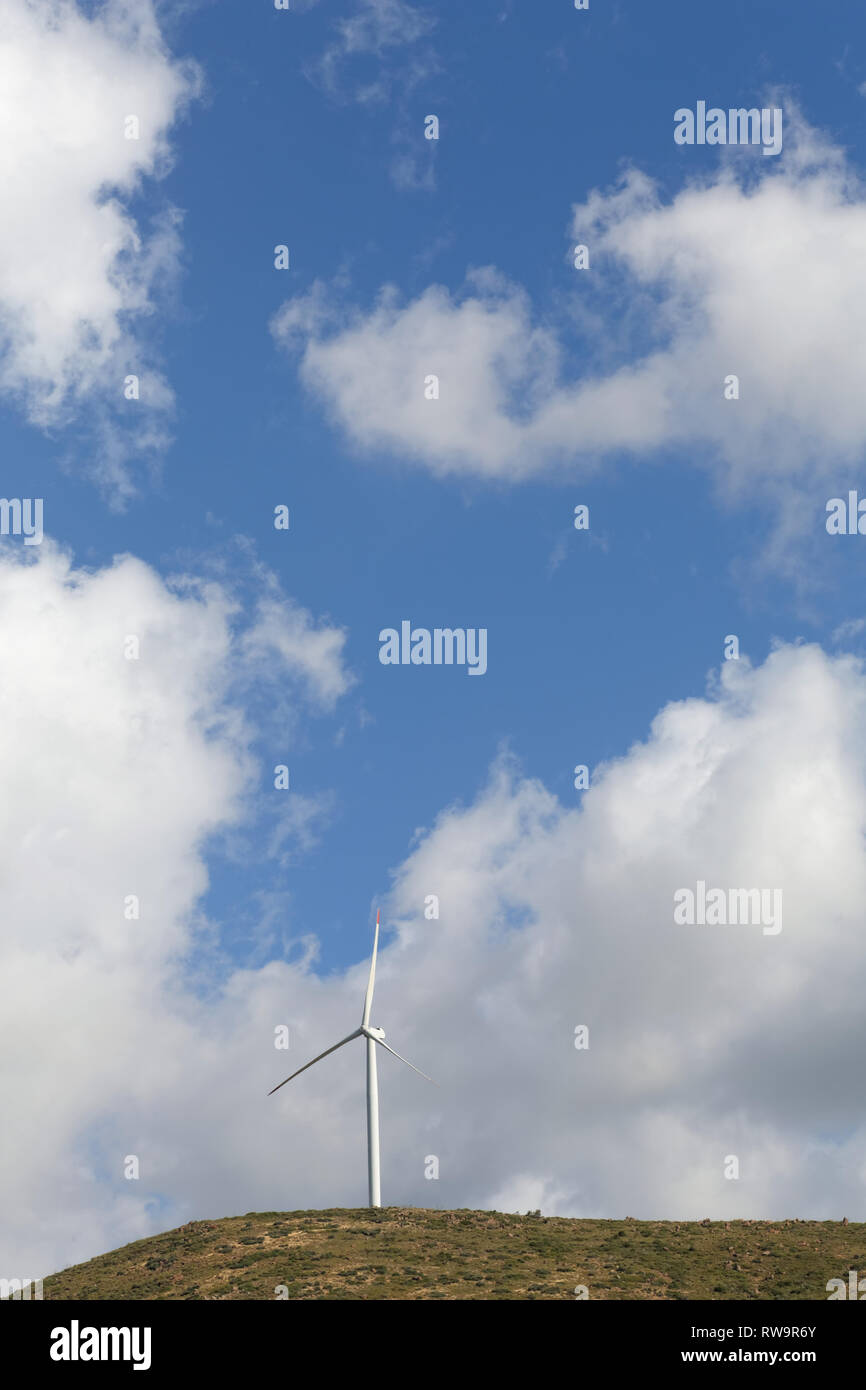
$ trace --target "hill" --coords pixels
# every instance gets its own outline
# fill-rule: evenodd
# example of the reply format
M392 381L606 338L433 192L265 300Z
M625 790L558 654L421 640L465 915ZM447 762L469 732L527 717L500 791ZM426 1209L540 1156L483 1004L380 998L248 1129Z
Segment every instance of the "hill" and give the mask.
M45 1300L84 1299L160 1300L387 1299L574 1299L576 1286L585 1285L591 1299L672 1299L827 1300L826 1281L856 1268L866 1275L866 1225L803 1221L686 1223L546 1218L485 1211L386 1208L254 1213L213 1221L198 1221L126 1246L45 1279Z

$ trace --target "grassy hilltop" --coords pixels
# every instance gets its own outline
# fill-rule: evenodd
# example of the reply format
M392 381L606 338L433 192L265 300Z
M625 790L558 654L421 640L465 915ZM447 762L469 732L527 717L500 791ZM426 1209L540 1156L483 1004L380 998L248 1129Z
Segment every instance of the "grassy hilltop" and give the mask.
M483 1211L389 1208L257 1213L214 1221L198 1221L129 1245L45 1279L44 1299L203 1300L274 1300L278 1284L287 1287L289 1299L510 1299L574 1299L576 1285L586 1285L590 1299L674 1299L827 1300L826 1281L857 1269L866 1276L866 1225L834 1222L669 1222L548 1218Z

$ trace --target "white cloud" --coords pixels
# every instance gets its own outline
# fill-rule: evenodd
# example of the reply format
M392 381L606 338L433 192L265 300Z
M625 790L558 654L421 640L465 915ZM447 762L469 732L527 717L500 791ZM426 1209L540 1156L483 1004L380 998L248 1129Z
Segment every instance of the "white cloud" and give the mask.
M172 395L156 368L141 329L154 308L155 294L178 272L178 214L166 209L145 235L130 213L129 202L146 178L161 177L170 162L167 134L199 84L194 68L171 59L161 39L151 1L110 0L93 14L85 14L73 0L0 0L0 176L4 191L4 212L0 229L0 389L20 401L30 421L45 428L71 422L86 405L95 418L103 449L97 471L116 497L128 494L127 453L115 408L138 411L136 451L165 444L164 415ZM141 403L124 402L123 383L129 373L141 377ZM125 121L132 115L139 120L139 139L125 139Z
M302 344L301 372L306 384L328 402L344 431L364 449L399 449L440 474L468 471L488 476L522 476L538 468L538 457L520 452L533 423L512 418L507 410L513 396L542 401L550 395L558 354L556 339L547 329L532 326L529 297L488 271L469 277L474 292L458 306L442 286L434 286L404 307L392 287L383 291L374 310L329 333L325 330L336 314L323 285L316 285L310 295L288 302L274 320L275 335L287 346ZM440 378L441 399L426 400L423 386L430 373Z
M596 773L579 809L568 809L536 783L519 779L506 763L474 806L445 813L398 874L391 907L403 919L398 942L387 952L382 972L408 1053L443 1083L443 1117L430 1151L441 1154L443 1176L435 1197L447 1205L484 1205L512 1192L517 1207L538 1205L532 1194L548 1193L549 1208L573 1214L680 1217L814 1214L839 1217L863 1203L862 1125L858 1075L866 1037L860 1002L866 980L866 948L857 903L866 884L866 681L862 665L847 657L832 661L815 647L780 648L758 669L731 662L708 698L672 704L659 714L647 741ZM673 922L673 892L701 878L711 885L782 889L784 930L771 938L759 926L681 927ZM423 921L421 907L427 893L440 895L441 922ZM575 1051L572 1034L579 1023L590 1027L590 1050ZM740 1182L722 1176L727 1154L740 1157ZM423 1200L400 1171L402 1199Z
M244 648L247 655L266 661L275 658L302 677L318 702L330 709L354 681L343 666L343 650L346 638L346 632L324 624L317 625L309 612L290 600L269 597L259 601L255 623L244 637Z
M564 467L596 468L604 457L622 450L641 456L666 448L686 449L734 493L757 487L787 494L819 478L824 488L859 459L866 444L866 396L860 388L859 346L866 331L866 272L861 251L866 235L866 196L840 152L827 146L786 107L786 145L777 161L754 159L750 150L730 151L714 178L692 178L670 202L646 176L631 169L614 189L594 194L573 215L572 242L590 246L591 269L573 272L576 298L569 329L539 316L525 293L490 269L472 274L459 295L435 284L407 303L389 286L371 310L352 312L330 303L320 285L316 300L291 300L274 321L276 337L299 350L301 376L350 439L363 450L396 452L440 475L465 474L514 480ZM424 380L431 373L441 378L440 400L425 400ZM731 373L740 379L740 400L724 400L724 380Z
M245 825L262 812L262 786L272 783L251 753L253 727L232 692L261 673L244 651L243 625L236 600L215 584L168 587L148 566L128 556L95 573L77 569L47 541L36 555L0 551L0 619L6 656L0 703L0 734L3 920L0 930L0 1013L3 1019L6 1122L0 1135L0 1182L17 1200L7 1205L0 1241L4 1277L36 1260L42 1274L53 1264L144 1231L155 1217L154 1166L182 1140L193 1102L186 1065L199 1047L222 1051L204 1003L189 984L190 958L196 959L196 989L203 992L215 965L199 903L209 881L203 852L210 836ZM271 683L285 686L321 662L317 633L309 621L285 661L274 654ZM141 1149L142 1183L123 1181L123 1158ZM163 1106L180 1105L176 1130L150 1127ZM140 898L140 918L124 917L129 894ZM125 659L126 644L133 636L139 642L139 659ZM338 680L337 658L331 658L331 684ZM289 829L278 822L280 849Z

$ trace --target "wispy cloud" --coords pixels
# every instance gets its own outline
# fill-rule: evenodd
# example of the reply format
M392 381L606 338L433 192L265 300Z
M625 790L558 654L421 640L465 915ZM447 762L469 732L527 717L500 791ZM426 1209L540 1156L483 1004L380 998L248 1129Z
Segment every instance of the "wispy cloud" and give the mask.
M411 98L441 70L431 39L438 21L426 10L405 0L358 0L357 13L334 24L335 38L317 61L309 66L306 74L334 100L374 107L389 101L395 108L396 122L392 138L395 151L390 163L390 176L396 187L406 191L431 190L435 185L435 142L423 140L419 113L410 110Z
M437 21L422 9L403 0L360 0L354 16L334 22L336 37L309 72L336 99L373 103L387 100L396 83L403 91L415 85L430 68L431 60L415 53L407 59L402 53L394 66L388 66L395 51L409 47L431 36ZM357 60L375 59L373 71L360 74Z

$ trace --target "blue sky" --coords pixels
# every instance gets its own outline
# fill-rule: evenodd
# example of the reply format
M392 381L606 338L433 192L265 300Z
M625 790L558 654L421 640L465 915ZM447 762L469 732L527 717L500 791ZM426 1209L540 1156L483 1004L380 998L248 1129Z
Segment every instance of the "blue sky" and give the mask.
M705 92L726 104L752 104L773 84L798 91L806 112L855 150L864 117L851 7L827 4L818 36L811 4L739 4L712 19L688 4L592 7L592 13L500 3L432 6L438 69L402 102L359 106L349 93L383 69L399 93L402 53L346 61L334 96L303 76L334 40L334 22L350 9L322 3L305 14L210 3L169 19L172 48L203 63L207 96L174 135L175 170L135 201L139 221L170 202L183 209L183 275L179 302L159 328L179 416L159 480L118 515L82 480L57 470L65 440L40 438L4 409L4 456L19 463L8 470L7 495L32 495L38 477L49 500L46 528L90 565L129 549L166 574L242 533L297 598L349 630L348 663L361 682L335 721L347 734L334 749L334 727L318 727L309 747L287 750L277 726L262 732L263 779L271 762L290 761L294 787L335 794L334 816L319 846L293 865L289 922L316 923L325 968L357 957L357 929L417 830L455 799L471 799L504 741L531 775L568 797L574 763L595 765L639 739L664 701L699 693L729 631L759 660L773 637L815 636L775 581L742 593L730 564L758 547L767 516L717 511L705 481L675 457L646 466L610 459L605 477L500 488L427 480L380 456L359 463L300 387L267 330L285 298L345 269L361 305L389 281L409 295L433 280L457 289L471 265L496 264L548 309L574 292L566 230L571 205L614 179L627 157L676 192L691 160L711 164L717 151L676 149L670 136L674 110ZM394 671L378 665L378 632L406 617L423 626L488 627L490 668L483 681L449 670ZM404 129L436 167L436 189L405 192L387 177L392 140ZM250 878L218 867L211 912L249 911ZM820 598L820 624L827 632L851 615L844 583ZM431 153L420 139L427 110L441 114L442 138ZM591 542L570 524L578 501L591 507ZM272 508L291 506L291 533L272 531ZM292 270L274 271L272 245L290 245Z
M169 379L177 395L177 418L160 477L118 515L85 479L58 469L66 439L39 437L7 406L1 415L8 495L33 495L37 478L48 501L46 528L91 566L127 548L167 574L242 533L295 597L348 630L347 663L360 681L332 723L318 724L306 747L288 746L276 725L262 730L262 768L287 760L296 789L334 795L333 816L317 847L291 866L291 883L273 866L246 876L215 863L212 915L247 914L254 885L290 891L286 925L315 923L325 969L356 959L359 928L415 832L452 801L473 797L500 745L509 745L526 771L567 799L576 762L592 765L627 749L668 699L699 693L729 631L759 660L773 638L818 637L851 616L849 588L863 572L859 553L805 614L772 575L746 588L732 576L732 562L753 557L773 519L758 505L725 513L692 463L672 454L642 464L612 456L600 476L488 488L469 480L438 482L401 468L399 456L358 459L307 396L267 330L284 299L345 270L355 303L368 304L385 281L411 296L432 280L457 290L468 267L495 264L550 313L575 290L566 232L570 208L633 161L673 193L718 152L674 147L672 111L697 99L751 105L776 84L796 92L806 114L856 153L862 139L864 62L857 57L857 19L846 4L824 4L818 33L812 4L729 5L716 21L689 3L594 5L586 15L561 4L418 5L435 20L436 71L402 95L403 49L346 60L333 95L304 76L334 41L334 23L352 8L322 3L306 13L276 13L261 5L199 5L178 16L165 7L171 47L203 65L206 95L174 133L175 167L164 181L146 186L133 206L142 223L168 202L183 209L183 273L178 301L157 327ZM394 671L378 666L378 631L407 616L420 625L487 626L490 670L482 681L448 670ZM435 167L436 189L396 189L387 171L393 140L402 135ZM394 97L370 106L351 100L355 87L385 72ZM440 114L443 135L432 151L420 139L428 110ZM572 531L572 512L579 501L591 508L591 538ZM270 517L280 501L292 509L291 532L274 534ZM274 271L272 246L290 246L292 269Z
M177 933L171 959L192 993L224 985L234 1026L269 981L316 1052L369 947L369 928L377 901L399 927L394 959L415 960L406 883L438 893L466 836L477 833L492 865L534 858L526 883L545 884L546 857L588 864L582 890L592 899L592 853L628 881L630 836L645 834L646 865L655 855L652 815L638 829L642 759L666 755L653 721L672 701L721 726L739 777L773 744L763 827L787 800L775 782L829 740L813 840L832 822L863 676L832 664L842 647L857 660L864 630L860 538L828 539L825 502L861 480L866 424L859 416L857 349L863 281L855 278L864 203L865 24L856 7L829 0L729 4L596 0L578 13L567 0L321 0L278 13L268 0L161 5L142 31L119 28L118 48L143 65L142 90L161 89L175 59L197 64L199 90L183 102L163 94L163 167L141 171L119 198L142 237L142 257L170 208L182 211L164 269L148 275L151 313L120 313L121 351L66 410L34 419L32 380L0 383L0 447L6 496L45 498L45 534L93 574L132 555L155 577L222 582L240 609L227 620L241 644L267 591L342 633L340 696L333 700L303 692L274 656L225 697L243 708L251 761L241 815L217 782L179 833ZM596 1214L628 1204L628 1179L568 1186L568 1144L552 1139L545 1166L481 1176L455 1138L454 1185L434 1194L403 1182L405 1201L541 1203ZM478 395L452 435L425 436L424 416L399 411L401 346L409 306L446 336L428 366L448 387L481 360ZM76 1237L32 1248L55 1260L131 1238L168 1213L197 1215L196 1196L174 1177L183 1142L136 1209L117 1181L112 1198L122 1215L108 1216L95 1196L71 1198L93 1215L84 1244ZM673 112L703 100L723 108L782 106L786 145L778 160L758 150L676 146ZM459 668L393 668L379 664L379 630L414 625L487 628L489 669L481 679ZM171 439L142 458L130 443L116 372L151 363L175 396L164 425ZM857 1129L853 1111L780 1121L764 1155L814 1149L815 1168L788 1195L800 1215L819 1209L820 1144ZM214 1213L242 1183L274 1206L325 1196L279 1189L279 1174L229 1158L206 1196ZM491 887L490 959L509 998L522 967L498 955L502 928L532 910L513 886ZM740 813L722 773L700 817L719 806L685 881L696 879ZM607 785L615 811L581 822L574 765L618 762ZM51 282L60 297L77 272L57 181L46 180L46 217L57 227ZM513 788L502 791L496 814L528 817L526 836L487 841L486 786L505 753ZM670 406L641 438L642 365L659 353L661 392ZM467 308L502 338L449 356ZM737 634L750 674L719 697L727 634ZM575 981L600 949L574 897ZM82 76L94 30L68 31L71 92ZM189 788L187 764L154 785L155 805L182 802ZM452 885L452 931L469 932L476 890ZM673 1124L691 1163L701 1124L690 1100ZM575 206L590 229L591 269L572 267ZM527 961L556 950L562 905L540 927ZM153 1113L143 1098L116 1143L129 1150ZM65 1141L102 1132L99 1107L70 1120ZM631 1205L654 1215L666 1201L664 1184L635 1189ZM750 840L779 873L789 834ZM685 1180L682 1212L728 1195ZM124 495L105 478L105 439L118 443ZM406 996L422 1000L423 969L438 979L436 963L420 950ZM87 198L113 187L108 154L84 185ZM487 391L504 354L516 381L498 401ZM743 401L721 404L723 372L743 371ZM738 709L754 711L754 743L742 746L732 732ZM320 954L306 972L279 974L314 937ZM615 997L613 965L599 971L588 1001ZM776 1178L769 1158L749 1200L759 1209ZM205 704L220 674L203 659L196 689ZM77 12L98 27L117 8L80 4ZM271 840L292 797L297 830ZM574 428L550 425L545 406L559 403ZM291 791L273 790L273 766L287 763ZM690 782L677 759L668 806ZM12 292L0 285L0 317L14 323ZM274 507L285 504L292 519L287 533L273 527ZM573 529L574 506L590 506L590 530ZM274 269L274 246L290 247L291 269ZM214 740L227 764L245 741ZM383 286L393 286L395 307L376 317ZM440 139L424 140L424 117L440 117ZM527 424L514 449L489 443ZM849 1153L844 1192L862 1190ZM160 700L175 698L165 655ZM166 631L175 623L168 604L152 602ZM815 982L807 952L790 967ZM575 835L572 855L546 822ZM599 1175L608 1163L603 1142L593 1151ZM449 430L448 392L435 405ZM634 889L640 918L650 888ZM262 1055L261 1077L283 1060ZM17 19L23 0L0 0Z

